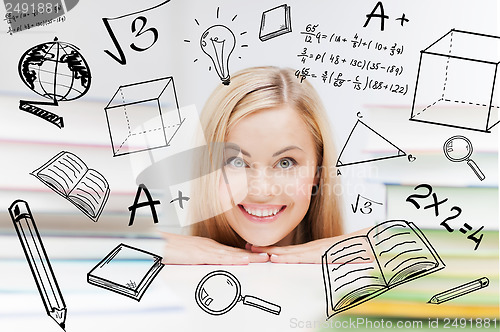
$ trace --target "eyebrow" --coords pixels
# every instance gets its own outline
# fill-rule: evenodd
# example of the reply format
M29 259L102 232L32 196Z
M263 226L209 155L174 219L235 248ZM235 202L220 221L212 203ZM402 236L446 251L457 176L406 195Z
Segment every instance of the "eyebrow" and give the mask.
M227 143L225 149L230 149L234 150L238 152L240 152L244 155L250 158L251 158L251 155L246 151L242 149L237 145L232 143Z
M291 145L283 148L273 154L272 157L275 157L280 155L290 150L299 149L297 150L303 151L300 147L293 145ZM250 158L251 158L251 155L246 151L240 148L238 145L229 143L229 144L226 145L225 149L231 149L240 152L244 155Z
M274 153L272 156L275 157L288 151L291 150L297 149L303 151L300 147L293 145L289 146L288 146Z

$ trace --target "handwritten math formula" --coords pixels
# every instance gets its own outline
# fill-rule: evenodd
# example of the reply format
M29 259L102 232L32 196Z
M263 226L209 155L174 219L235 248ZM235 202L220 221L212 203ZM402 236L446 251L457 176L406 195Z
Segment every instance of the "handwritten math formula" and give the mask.
M421 201L426 199L432 195L432 199L433 203L424 206L423 209L428 209L432 208L434 211L435 217L439 217L439 206L449 200L446 198L439 200L431 185L427 184L419 184L414 189L414 191L423 191L423 193L419 192L410 195L406 198L406 202L413 204L416 209L420 209L421 206L417 200ZM440 224L443 227L450 233L454 232L455 228L448 223L461 215L462 209L457 206L452 206L449 211L454 213L445 218ZM475 244L474 250L477 250L482 240L484 234L478 234L485 228L483 225L465 238L474 242ZM474 229L468 223L464 223L462 228L460 226L459 232L465 235Z
M397 58L404 53L404 45L396 42L386 43L366 38L356 33L352 37L346 34L328 33L321 32L319 24L307 24L303 31L299 31L302 39L303 36L304 48L296 55L303 67L295 71L296 77L302 81L307 78L318 79L325 84L331 85L335 88L349 87L358 91L370 90L375 91L386 91L398 94L406 95L409 88L407 83L394 82L394 78L398 78L404 73L404 67L397 62ZM353 52L360 53L353 56Z

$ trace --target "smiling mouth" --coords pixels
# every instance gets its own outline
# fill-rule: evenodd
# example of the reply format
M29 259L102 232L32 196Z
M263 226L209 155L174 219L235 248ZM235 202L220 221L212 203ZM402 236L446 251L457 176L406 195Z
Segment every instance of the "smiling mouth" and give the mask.
M286 209L287 205L264 205L260 206L256 205L248 205L238 204L238 206L242 212L246 217L252 221L261 222L268 222L276 220L282 212Z

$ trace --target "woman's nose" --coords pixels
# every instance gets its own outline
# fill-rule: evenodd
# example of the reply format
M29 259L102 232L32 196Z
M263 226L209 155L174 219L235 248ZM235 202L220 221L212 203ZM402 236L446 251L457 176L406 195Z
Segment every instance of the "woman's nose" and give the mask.
M254 168L249 170L248 179L248 183L249 193L247 194L257 197L261 196L263 197L272 195L275 186L275 182L273 176L268 167L262 167L260 168Z

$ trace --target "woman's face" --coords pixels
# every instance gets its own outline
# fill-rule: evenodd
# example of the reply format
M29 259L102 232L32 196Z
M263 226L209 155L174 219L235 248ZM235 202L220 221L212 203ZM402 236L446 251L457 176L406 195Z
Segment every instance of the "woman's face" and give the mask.
M315 183L316 151L313 137L308 128L297 112L288 106L284 106L256 112L241 119L229 132L224 155L224 174L220 183L221 202L224 207L232 200L234 204L224 213L232 229L250 244L261 246L290 244L293 229L300 223L309 208L312 188ZM239 199L231 195L244 192Z

